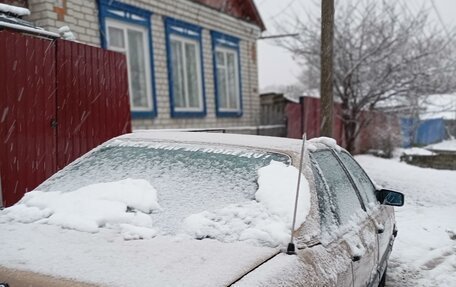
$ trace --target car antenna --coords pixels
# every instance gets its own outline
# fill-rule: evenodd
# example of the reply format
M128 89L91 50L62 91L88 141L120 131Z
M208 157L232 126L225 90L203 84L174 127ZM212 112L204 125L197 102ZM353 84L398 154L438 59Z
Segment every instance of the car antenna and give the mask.
M290 255L296 254L294 242L294 230L295 228L297 211L299 194L300 187L303 162L305 150L305 146L307 138L306 133L304 133L303 136L301 152L300 158L299 171L298 176L296 193L294 211L293 216L293 220L291 230L291 236L290 241L287 248L287 252L286 253Z

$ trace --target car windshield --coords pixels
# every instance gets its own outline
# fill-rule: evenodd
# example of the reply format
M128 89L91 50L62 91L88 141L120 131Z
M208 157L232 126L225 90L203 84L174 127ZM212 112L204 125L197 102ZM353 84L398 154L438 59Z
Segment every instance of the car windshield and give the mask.
M177 232L176 228L186 216L206 210L218 209L230 204L243 202L247 200L254 200L257 189L258 169L270 164L272 160L290 165L290 156L277 153L241 148L219 147L200 145L154 142L150 143L128 142L118 141L110 145L100 148L64 170L42 184L37 189L44 191L72 191L91 184L116 181L128 178L146 180L158 191L158 201L162 210L151 215L155 226L159 227L165 233L173 234Z

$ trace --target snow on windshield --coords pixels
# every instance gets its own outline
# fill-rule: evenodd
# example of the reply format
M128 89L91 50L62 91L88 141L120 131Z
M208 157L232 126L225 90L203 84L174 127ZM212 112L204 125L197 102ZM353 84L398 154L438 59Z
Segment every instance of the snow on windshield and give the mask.
M82 187L71 192L63 192L59 191L45 192L37 190L27 193L18 204L5 210L5 218L24 223L36 222L60 226L63 228L94 233L101 227L112 227L119 228L125 239L152 238L157 232L152 226L152 219L147 214L160 208L157 202L157 192L147 181L138 179L126 179L113 182L92 184Z
M157 235L174 235L184 233L196 238L213 238L227 242L242 240L259 245L276 246L285 243L290 231L298 171L290 165L290 156L251 149L229 148L186 144L118 141L99 149L72 164L45 182L34 191L27 194L17 205L7 209L3 212L8 220L45 223L86 232L96 232L102 227L118 229L125 239L151 238ZM303 176L299 206L303 209L298 213L297 228L301 225L308 213L310 202L309 186Z

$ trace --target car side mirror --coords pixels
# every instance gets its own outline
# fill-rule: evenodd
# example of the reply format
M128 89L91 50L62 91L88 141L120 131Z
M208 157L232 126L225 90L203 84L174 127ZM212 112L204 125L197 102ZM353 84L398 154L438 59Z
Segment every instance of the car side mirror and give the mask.
M377 191L377 198L380 203L385 205L396 206L403 206L404 204L404 194L395 191L384 189L380 189L382 190Z

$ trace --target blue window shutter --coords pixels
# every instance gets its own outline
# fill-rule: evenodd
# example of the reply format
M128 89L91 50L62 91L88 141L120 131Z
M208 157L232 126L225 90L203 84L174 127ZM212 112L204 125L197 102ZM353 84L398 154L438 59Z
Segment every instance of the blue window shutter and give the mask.
M151 90L152 103L153 107L151 111L132 111L132 119L147 118L153 118L157 116L157 107L154 57L152 38L152 28L151 17L153 13L150 11L114 0L98 0L99 15L101 46L102 48L107 49L107 34L106 19L112 19L145 27L147 30L149 52L150 52L149 58L150 60Z

